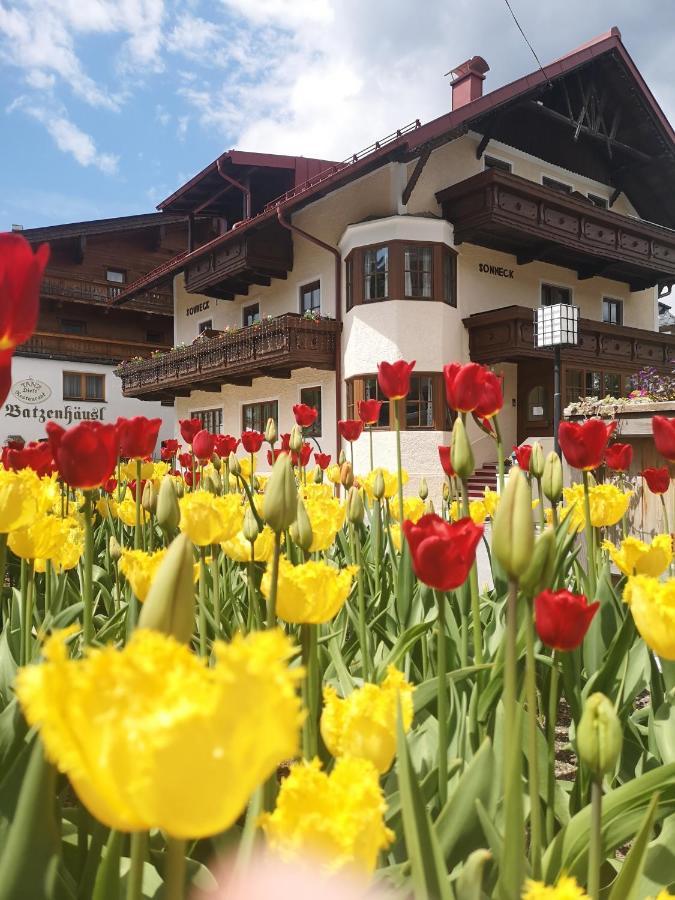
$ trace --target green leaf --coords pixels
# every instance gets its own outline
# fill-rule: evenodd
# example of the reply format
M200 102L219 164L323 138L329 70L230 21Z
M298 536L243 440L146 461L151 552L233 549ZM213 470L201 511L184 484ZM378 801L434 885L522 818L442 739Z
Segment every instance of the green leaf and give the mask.
M643 870L649 841L659 800L659 795L655 793L646 812L642 823L629 852L625 859L619 874L613 884L608 900L636 900L637 896L636 890Z
M481 900L483 894L482 887L484 867L492 858L490 851L483 848L473 851L462 868L456 886L456 892L457 900Z
M122 845L125 837L122 833L114 830L110 832L103 856L97 871L92 900L120 900L120 890L121 886L120 875L120 865Z
M663 821L660 834L649 844L638 892L638 897L656 896L664 885L671 886L675 884L675 815L671 815Z
M413 593L416 581L412 568L409 549L407 541L403 540L399 562L399 566L396 598L397 604L397 612L400 624L404 626L408 623L412 601Z
M402 724L399 704L397 731L397 764L404 836L409 860L411 864L415 900L451 900L453 894L448 877L441 850L432 827L427 809L423 801L416 775L411 763L407 742Z
M414 708L416 716L431 703L436 701L438 692L438 681L435 677L427 680L416 686L413 694ZM447 686L453 683L458 683L481 671L492 669L492 663L486 663L480 665L470 666L449 672L446 677Z
M650 709L650 732L653 736L662 764L675 763L675 706L664 702L655 714Z
M385 676L388 665L397 665L401 659L433 625L433 622L424 622L412 626L400 634L394 645L377 667L375 680L379 683Z

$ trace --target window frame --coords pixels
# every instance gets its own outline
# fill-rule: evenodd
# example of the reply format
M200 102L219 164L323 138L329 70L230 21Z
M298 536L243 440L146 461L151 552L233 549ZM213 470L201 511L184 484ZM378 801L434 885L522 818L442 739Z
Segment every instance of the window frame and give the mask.
M408 427L406 413L406 398L397 401L386 401L386 398L376 398L388 403L388 420L386 424L373 426L374 431L385 431L394 429L392 410L394 402L398 404L397 410L401 431L411 431L430 432L435 431L444 432L450 430L447 426L447 405L445 397L445 386L442 372L416 371L410 378L432 378L432 423L429 427L425 425ZM345 410L348 418L358 418L358 402L365 399L365 379L374 379L377 386L377 373L363 373L346 380L346 401Z
M624 316L624 302L622 299L609 296L602 296L602 317L601 321L605 324L616 326L623 326ZM614 321L611 319L605 319L605 303L610 306L615 305L619 314L618 321Z
M607 376L617 376L620 380L619 394L623 396L627 393L629 386L629 381L635 373L616 368L599 368L595 369L573 365L564 367L563 378L563 400L565 406L579 402L579 400L588 396L596 396L593 392L587 392L587 377L590 373L599 375L600 381L600 396L606 396L604 389ZM570 396L569 376L573 373L579 373L581 384L581 393L577 396Z
M587 192L586 196L591 203L597 208L607 210L609 209L609 199L593 192Z
M558 300L554 303L543 303L543 296L544 288L555 288L569 292L569 298L568 305L573 305L574 297L574 289L572 286L549 281L540 280L539 301L540 306L552 306L565 301Z
M107 284L118 286L127 283L127 270L116 267L106 266L105 269L105 280ZM110 278L109 273L115 273L121 275L121 279Z
M432 300L434 291L434 256L432 244L415 243L407 243L403 248L402 260L403 260L403 299L408 300ZM424 282L424 276L428 274L429 278L429 295L421 294L407 293L406 289L408 272L412 274L413 270L407 268L406 261L406 257L409 253L416 252L420 252L425 250L429 250L429 262L430 264L428 273L422 269L418 272L420 273ZM413 279L410 278L411 288Z
M62 370L62 396L64 401L83 403L106 403L106 380L105 373L95 372L82 372L70 370ZM86 396L86 380L89 376L95 378L102 384L102 397L98 398L90 398ZM65 384L65 376L75 377L79 378L80 382L81 396L74 396L66 395Z
M146 343L153 344L162 344L164 340L162 332L158 331L154 331L146 329Z
M558 192L564 195L568 195L574 193L574 186L568 183L544 173L542 173L542 186Z
M259 324L261 320L260 305L259 301L242 306L242 327L251 327L256 324ZM255 308L257 311L257 320L249 323L248 324L246 320L248 312Z
M245 423L245 412L248 408L259 407L263 407L266 405L276 404L276 415L271 417L273 418L277 427L277 432L279 429L279 397L275 398L270 398L248 402L242 402L240 405L240 413L241 431L248 430L257 430L264 433L267 421L270 416L263 415L261 421L259 428L254 427L252 428Z
M213 330L213 318L202 320L197 323L198 335L202 335L205 331L209 330Z
M318 438L322 437L322 413L323 415L322 405L323 397L321 385L308 385L299 388L299 402L317 409L318 415L313 425L308 428L303 429L303 432L306 437ZM307 399L302 395L309 391L318 391L319 397L318 404L308 403Z
M60 318L59 323L61 331L64 335L79 337L87 336L88 332L87 324L88 326L87 319ZM72 325L82 326L82 331L74 330L66 330L68 322Z
M484 170L493 169L510 174L513 174L513 166L511 162L489 154L485 154L483 157L484 167L483 165Z
M321 291L321 279L318 278L308 282L301 284L298 289L299 303L299 311L302 316L309 312L313 314L321 315L322 302ZM312 308L306 311L303 307L303 300L306 294L313 294L315 290L318 291L318 296L319 304L317 309Z
M360 280L362 291L362 301L364 305L377 302L381 302L390 299L391 285L390 276L391 262L392 262L389 243L380 243L362 248L363 252L361 256L360 276ZM367 254L376 253L381 250L386 251L386 265L384 273L378 271L366 272L366 262ZM384 275L384 293L380 296L370 297L366 298L366 281L373 278L378 279L382 274Z
M222 433L224 417L224 408L220 406L204 408L190 412L190 419L199 419L202 424L202 428L207 430L214 434Z

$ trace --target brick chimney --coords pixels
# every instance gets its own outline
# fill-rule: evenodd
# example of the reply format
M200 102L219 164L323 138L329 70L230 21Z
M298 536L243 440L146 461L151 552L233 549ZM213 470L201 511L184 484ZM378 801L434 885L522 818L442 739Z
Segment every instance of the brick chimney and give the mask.
M475 56L450 71L453 77L451 84L452 94L452 109L455 110L481 97L483 92L483 82L489 69L487 62L480 56Z

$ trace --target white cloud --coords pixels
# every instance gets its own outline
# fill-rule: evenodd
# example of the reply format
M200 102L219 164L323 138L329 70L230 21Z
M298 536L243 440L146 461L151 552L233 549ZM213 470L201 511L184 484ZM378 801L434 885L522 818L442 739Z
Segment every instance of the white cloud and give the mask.
M10 107L8 111L20 109L43 125L61 151L70 155L81 165L85 167L94 166L107 175L116 174L118 167L119 157L113 154L98 151L92 137L77 126L64 115L42 107L31 105L21 99Z

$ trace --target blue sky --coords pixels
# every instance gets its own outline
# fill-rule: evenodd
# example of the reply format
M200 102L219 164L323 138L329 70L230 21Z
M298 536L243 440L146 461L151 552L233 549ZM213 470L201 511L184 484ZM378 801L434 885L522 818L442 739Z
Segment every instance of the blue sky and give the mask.
M491 67L486 85L489 90L536 67L502 0L223 0L0 0L0 231L17 222L25 227L152 211L156 203L229 147L340 159L417 117L428 120L449 107L449 88L444 73L473 54L484 55ZM651 0L568 0L562 5L535 0L512 0L512 7L544 64L616 24L621 28L624 41L667 114L675 121L675 4Z

